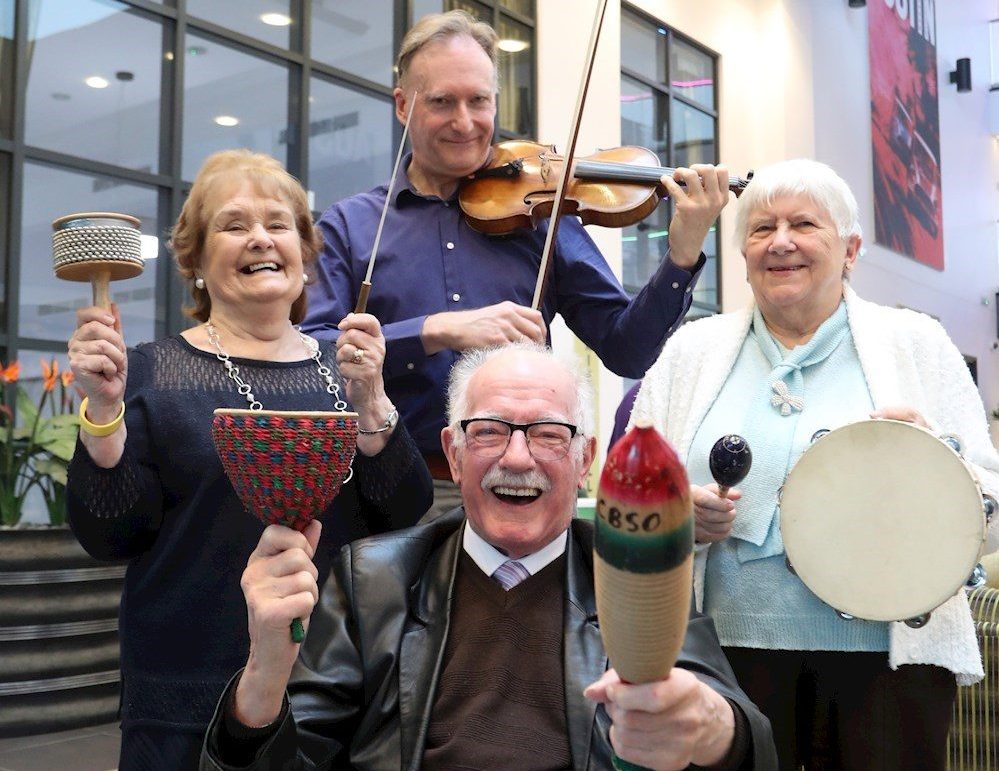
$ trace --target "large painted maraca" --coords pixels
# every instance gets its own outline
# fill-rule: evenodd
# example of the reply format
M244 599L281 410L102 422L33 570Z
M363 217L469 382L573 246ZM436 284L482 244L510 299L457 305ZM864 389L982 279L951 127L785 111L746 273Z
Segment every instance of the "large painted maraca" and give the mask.
M315 518L328 508L344 483L350 479L357 435L357 412L284 412L280 411L220 408L214 411L212 436L224 469L242 503L266 525L279 524L301 531ZM295 618L290 627L293 642L300 642L305 638L301 619Z
M729 489L737 485L746 477L750 470L752 462L752 454L748 444L744 438L735 434L722 436L713 446L709 455L709 467L711 475L719 486L719 496L723 498L727 497Z
M75 281L91 281L94 305L106 310L110 310L109 281L134 277L143 272L144 264L141 256L140 221L129 215L106 212L89 212L68 215L57 219L52 223L54 272L59 279Z
M665 679L674 665L685 637L691 597L694 530L690 489L686 472L677 454L651 425L636 424L609 452L598 486L594 555L595 587L600 630L610 662L624 682L643 683ZM615 769L631 770L642 768L614 756Z

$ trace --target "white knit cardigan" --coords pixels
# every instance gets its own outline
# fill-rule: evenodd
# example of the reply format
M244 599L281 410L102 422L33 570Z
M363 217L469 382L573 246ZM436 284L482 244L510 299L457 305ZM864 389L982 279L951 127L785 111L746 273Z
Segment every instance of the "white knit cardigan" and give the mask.
M955 434L961 439L963 456L984 490L999 498L999 455L991 442L981 400L963 358L938 321L909 310L895 309L864 301L846 284L844 290L850 328L875 409L904 405L920 411L934 432ZM668 341L659 358L645 376L631 416L631 424L640 418L651 420L686 460L697 430L730 374L749 330L754 308L686 323ZM935 664L953 671L962 686L982 679L984 673L967 598L963 589L932 613L929 623L917 630L897 621L890 624L889 662L892 669L907 663ZM694 588L697 607L702 608L707 547L699 548L695 560ZM992 526L986 551L995 550L999 528Z

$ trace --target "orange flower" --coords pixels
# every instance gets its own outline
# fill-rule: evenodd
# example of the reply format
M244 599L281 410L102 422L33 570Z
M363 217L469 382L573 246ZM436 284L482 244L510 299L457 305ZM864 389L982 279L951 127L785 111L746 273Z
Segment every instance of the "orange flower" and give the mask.
M58 381L58 374L59 368L58 361L53 359L50 366L45 360L40 360L44 381L43 386L45 392L51 392L55 387Z
M75 375L70 369L61 373L61 380L63 387L68 388L70 384L74 381Z
M20 370L20 366L18 362L12 362L5 368L2 367L2 362L0 362L0 382L7 383L15 383L18 379Z

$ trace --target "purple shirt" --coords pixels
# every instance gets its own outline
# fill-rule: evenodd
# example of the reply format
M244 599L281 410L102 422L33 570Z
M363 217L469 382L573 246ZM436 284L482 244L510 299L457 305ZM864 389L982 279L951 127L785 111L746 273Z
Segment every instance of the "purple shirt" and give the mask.
M401 166L379 247L367 310L380 320L388 344L384 372L386 390L422 452L440 451L440 432L445 424L447 377L458 354L448 349L427 356L420 337L426 316L442 312L474 309L508 300L531 307L547 226L544 222L537 230L521 229L506 237L486 236L471 229L462 217L456 196L449 201L416 193L405 174L408 157ZM675 266L667 258L634 300L629 297L578 220L567 216L561 223L542 310L546 324L559 312L569 327L616 374L635 378L642 377L690 306L692 289L705 261L703 254L691 272ZM325 241L316 281L310 288L308 314L301 328L319 339L335 339L339 321L354 309L388 188L384 185L333 204L319 222Z

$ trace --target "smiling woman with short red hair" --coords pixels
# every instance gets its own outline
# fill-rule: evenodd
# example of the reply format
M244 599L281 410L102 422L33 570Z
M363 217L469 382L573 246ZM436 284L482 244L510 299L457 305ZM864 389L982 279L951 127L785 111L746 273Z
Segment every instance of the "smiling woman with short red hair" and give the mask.
M75 381L88 395L81 410L81 438L69 470L68 519L79 541L97 559L129 559L120 613L122 688L121 771L195 768L209 718L227 680L247 658L247 614L239 583L240 572L265 526L244 509L223 469L210 437L213 411L217 407L304 411L357 411L359 432L353 477L328 508L310 576L322 582L335 551L354 537L413 524L430 504L431 485L426 468L383 388L381 368L386 348L378 320L367 314L351 314L339 324L343 333L336 344L318 342L292 326L304 315L306 282L320 244L301 186L272 158L240 149L210 156L197 177L170 241L195 302L190 314L201 323L171 337L126 349L118 313L92 307L78 311L78 326L68 345Z

